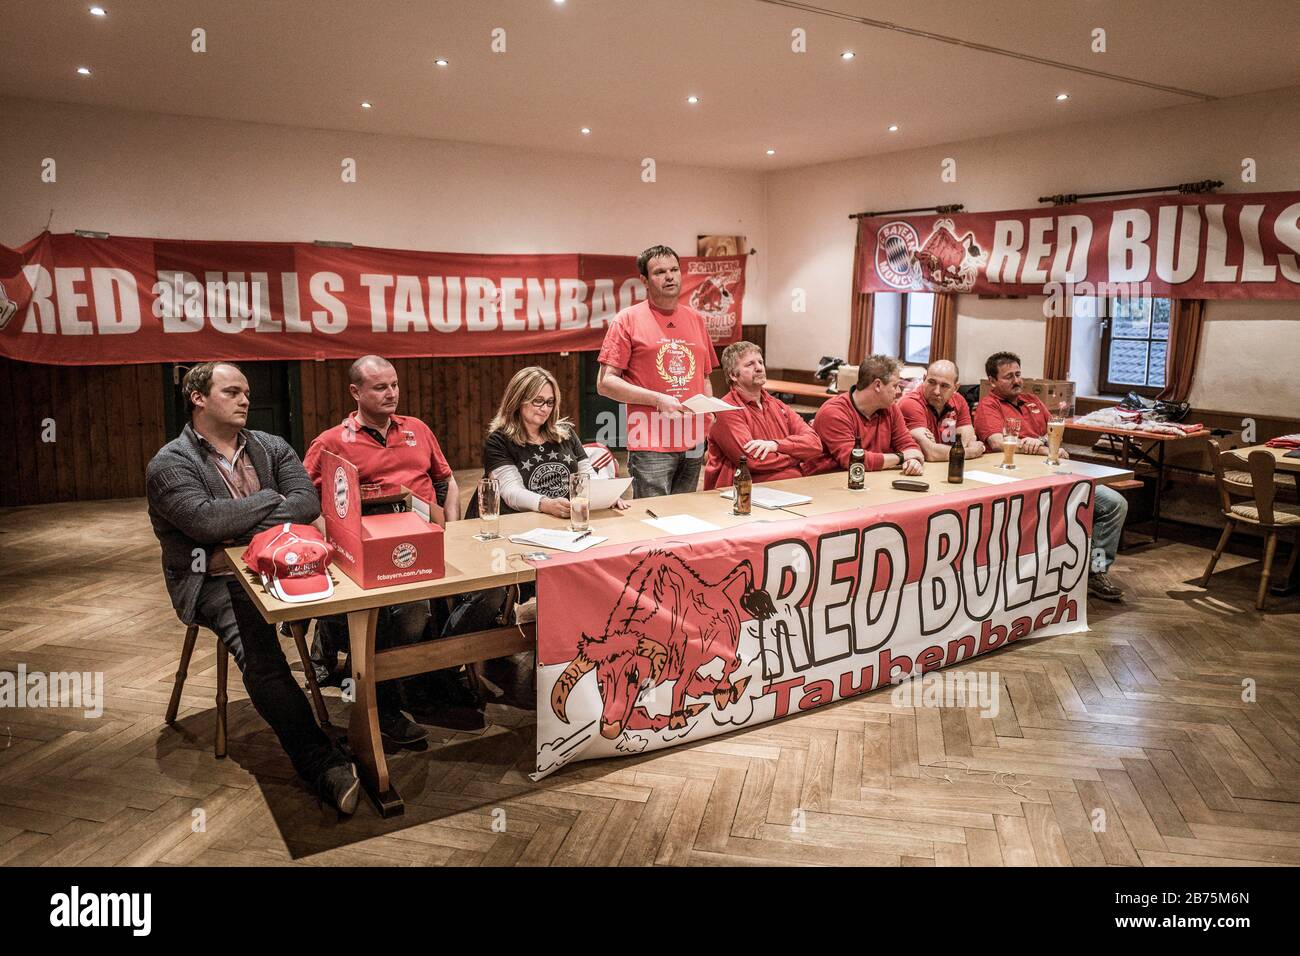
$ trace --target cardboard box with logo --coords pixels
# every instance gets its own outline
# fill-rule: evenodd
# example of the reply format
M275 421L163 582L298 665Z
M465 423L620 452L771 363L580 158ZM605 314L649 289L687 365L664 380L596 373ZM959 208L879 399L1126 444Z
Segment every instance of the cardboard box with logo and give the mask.
M1071 381L1023 378L1023 389L1025 393L1033 394L1043 401L1049 411L1055 411L1058 405L1065 403L1068 414L1072 414L1075 406L1075 383ZM981 380L980 391L980 399L987 395L990 389L987 378Z
M389 586L438 579L445 575L443 529L414 511L363 516L361 486L356 466L333 453L324 452L321 459L322 479L322 508L328 540L335 546L335 564L363 589ZM410 496L409 489L402 487L400 494Z

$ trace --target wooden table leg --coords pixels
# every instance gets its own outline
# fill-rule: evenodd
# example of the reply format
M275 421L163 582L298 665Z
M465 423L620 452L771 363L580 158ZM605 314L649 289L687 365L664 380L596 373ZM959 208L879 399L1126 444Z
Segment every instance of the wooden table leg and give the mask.
M376 704L375 667L375 641L377 626L378 608L347 613L348 621L353 688L355 696L351 709L349 727L349 742L357 763L362 784L383 819L401 814L405 805L391 785L379 729Z

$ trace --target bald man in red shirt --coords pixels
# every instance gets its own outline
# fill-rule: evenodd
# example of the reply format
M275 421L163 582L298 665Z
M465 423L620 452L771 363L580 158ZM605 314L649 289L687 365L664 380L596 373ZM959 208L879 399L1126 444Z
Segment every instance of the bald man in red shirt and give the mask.
M310 445L303 463L319 493L322 483L321 454L329 451L356 465L364 498L399 491L403 485L429 505L432 516L439 517L437 486L445 482L447 490L442 510L447 521L459 519L459 493L454 476L432 431L418 418L396 414L400 392L396 369L386 358L367 354L351 365L349 390L358 407L342 423L321 433ZM378 684L376 701L381 734L396 745L419 745L428 735L401 713L402 698L425 722L448 725L453 721L474 730L483 727L482 716L471 712L473 699L459 684L458 674L440 673L437 677L421 676ZM416 643L424 639L431 612L428 600L422 600L381 608L375 646L380 649ZM328 651L346 647L346 621L340 614L319 620L317 631Z
M786 404L765 392L766 375L761 349L752 342L742 341L728 345L722 354L722 366L731 388L721 400L739 407L740 411L719 413L708 435L708 454L705 468L704 489L729 487L741 455L745 456L753 481L757 483L800 477L801 463L822 454L821 440L808 424Z
M852 450L856 444L865 450L864 465L870 471L901 468L904 475L917 476L923 473L923 455L897 406L901 394L900 367L897 359L883 355L871 355L861 362L856 386L823 404L814 419L813 428L823 443L824 453L804 464L803 473L809 475L848 468Z

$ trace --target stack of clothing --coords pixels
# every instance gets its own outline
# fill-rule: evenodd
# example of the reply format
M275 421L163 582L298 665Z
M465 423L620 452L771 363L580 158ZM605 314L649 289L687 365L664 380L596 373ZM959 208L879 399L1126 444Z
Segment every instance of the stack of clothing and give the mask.
M1102 427L1119 431L1143 431L1183 436L1201 431L1204 426L1200 423L1194 423L1163 421L1143 413L1117 407L1112 407L1098 410L1081 417L1074 419L1074 423Z
M1266 442L1267 447L1293 449L1300 448L1300 432L1287 435L1279 436Z

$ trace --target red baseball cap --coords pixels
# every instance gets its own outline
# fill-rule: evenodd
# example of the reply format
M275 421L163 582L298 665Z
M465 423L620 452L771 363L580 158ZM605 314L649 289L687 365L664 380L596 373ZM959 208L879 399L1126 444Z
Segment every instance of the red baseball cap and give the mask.
M242 556L245 563L260 576L268 592L281 601L296 603L322 599L333 595L333 583L327 570L334 550L313 526L287 523L263 531L253 537Z

